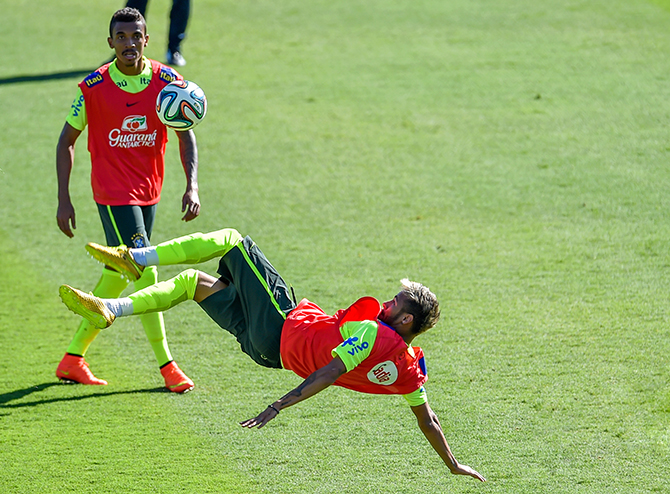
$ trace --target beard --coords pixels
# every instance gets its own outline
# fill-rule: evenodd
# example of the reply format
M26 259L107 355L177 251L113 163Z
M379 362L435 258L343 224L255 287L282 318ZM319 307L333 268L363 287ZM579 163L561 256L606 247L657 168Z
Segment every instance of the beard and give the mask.
M395 325L400 323L402 319L404 314L401 313L394 316L395 317L386 316L382 319L380 319L381 321L390 326L394 328L397 326Z

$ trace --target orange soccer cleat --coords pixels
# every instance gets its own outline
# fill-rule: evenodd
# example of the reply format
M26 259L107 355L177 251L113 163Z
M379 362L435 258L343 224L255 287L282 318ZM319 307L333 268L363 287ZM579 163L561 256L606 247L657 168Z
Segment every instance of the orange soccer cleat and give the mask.
M65 355L59 364L56 371L56 376L61 380L65 382L77 383L91 385L108 385L107 381L102 380L95 377L88 367L88 364L83 357L69 354L65 354Z
M165 381L165 386L171 391L177 393L186 393L194 388L194 384L192 380L186 376L184 372L180 369L174 361L173 361L160 369Z

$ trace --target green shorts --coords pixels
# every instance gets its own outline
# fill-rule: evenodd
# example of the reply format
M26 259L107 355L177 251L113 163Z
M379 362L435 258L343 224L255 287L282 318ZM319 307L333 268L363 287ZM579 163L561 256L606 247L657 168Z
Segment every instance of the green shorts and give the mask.
M213 294L199 303L205 312L220 326L235 336L243 351L257 363L266 367L281 368L280 349L281 332L286 316L297 306L291 295L289 287L251 238L247 236L220 259L218 271L222 280L228 284L227 288Z

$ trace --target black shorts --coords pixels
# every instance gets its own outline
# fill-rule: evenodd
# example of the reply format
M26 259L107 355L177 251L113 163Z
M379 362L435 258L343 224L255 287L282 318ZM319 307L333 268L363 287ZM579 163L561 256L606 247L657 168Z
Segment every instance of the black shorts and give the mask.
M130 248L140 248L150 246L150 240L156 212L157 205L145 206L108 206L97 204L98 209L105 233L107 245L112 246L124 245Z
M291 296L289 287L249 236L239 243L221 258L218 270L222 280L228 283L228 287L208 297L199 303L205 312L220 326L235 336L243 351L257 363L266 367L281 368L280 349L281 332L286 316L297 306Z

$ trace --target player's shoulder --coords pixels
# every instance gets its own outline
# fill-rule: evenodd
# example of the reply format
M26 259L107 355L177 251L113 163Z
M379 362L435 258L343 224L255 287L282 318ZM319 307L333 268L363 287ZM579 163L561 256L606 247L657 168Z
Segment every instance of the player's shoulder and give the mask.
M108 73L108 69L110 64L109 63L104 65L92 72L83 79L80 85L89 88L96 86L104 81Z
M340 321L340 325L350 321L376 320L377 317L381 309L380 303L373 297L362 297L345 310L339 313Z
M168 84L177 80L183 80L183 77L173 68L155 60L149 59L152 67L152 71L157 74L159 79L164 83Z

